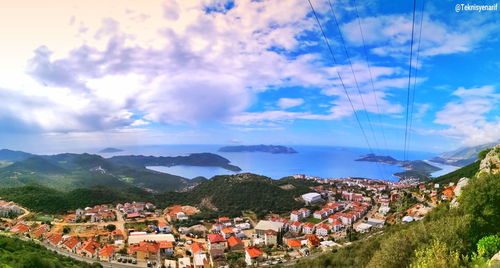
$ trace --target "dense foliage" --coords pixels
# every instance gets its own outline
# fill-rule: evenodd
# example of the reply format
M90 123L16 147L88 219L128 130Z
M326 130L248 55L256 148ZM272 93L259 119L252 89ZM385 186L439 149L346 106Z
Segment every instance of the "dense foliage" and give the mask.
M5 236L0 236L0 267L5 268L46 268L81 267L79 268L103 267L97 263L91 265L83 262L77 261L71 258L59 255L51 251L40 245L30 242L23 241L19 239Z

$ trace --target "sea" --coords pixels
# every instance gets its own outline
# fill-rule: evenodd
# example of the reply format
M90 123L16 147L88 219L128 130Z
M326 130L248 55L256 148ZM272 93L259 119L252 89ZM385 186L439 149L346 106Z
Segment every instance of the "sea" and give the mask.
M354 161L364 155L370 153L369 149L332 146L312 146L298 145L290 146L299 153L293 154L276 154L257 152L217 152L222 145L149 145L147 146L134 146L118 147L123 151L115 153L97 153L105 157L111 157L117 155L178 156L206 152L218 154L228 159L232 164L240 167L243 171L263 175L275 179L298 174L302 174L324 178L337 178L358 177L394 181L399 179L392 174L403 171L400 167L379 163ZM175 166L171 167L159 166L151 166L147 168L157 171L177 175L188 178L194 178L200 176L210 178L216 175L237 174L224 168L214 167ZM434 157L435 153L413 151L408 153L409 160L422 160ZM380 154L392 156L397 159L403 159L403 152L396 150L385 150ZM444 169L431 175L438 176L453 171L457 167L438 165ZM93 153L98 152L97 148Z

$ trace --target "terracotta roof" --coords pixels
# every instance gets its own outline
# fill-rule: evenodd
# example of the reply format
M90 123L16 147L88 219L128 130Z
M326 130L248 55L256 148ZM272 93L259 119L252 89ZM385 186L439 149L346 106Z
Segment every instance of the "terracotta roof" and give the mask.
M301 241L299 240L288 240L287 242L288 246L293 247L300 247L301 245Z
M233 247L238 245L242 245L244 244L240 238L234 236L230 236L232 237L229 237L227 241L229 246L229 247Z
M227 227L229 228L224 228L220 231L226 234L230 233L234 233L233 228Z
M318 224L316 227L317 229L320 228L324 229L329 230L329 228L326 224L322 223Z
M303 227L306 228L314 228L315 224L314 226L314 223L310 222L306 222L308 223L305 223Z
M205 250L205 249L202 243L196 242L195 242L191 244L190 248L192 253L194 254L198 252L204 252Z
M53 244L55 245L59 244L62 240L63 239L61 235L59 234L52 234L48 237L48 241Z
M160 241L160 248L173 248L174 246L173 242L169 241Z
M168 226L166 222L162 221L159 221L158 223L158 227L161 228Z
M122 235L123 237L123 232L119 229L115 229L115 230L111 232L111 235L115 236Z
M92 254L94 254L98 248L99 246L99 244L97 242L93 241L87 241L82 245L80 249L83 250L84 250Z
M217 220L220 222L225 221L229 221L232 220L228 217L221 217Z
M306 234L306 237L309 243L311 243L311 244L316 246L320 244L320 240L316 235L312 234L308 234L307 236Z
M218 234L208 234L208 239L210 242L211 243L217 243L226 242L226 241L222 235Z
M41 236L47 232L45 228L41 227L38 227L38 228L34 230L31 234L36 237L40 237Z
M12 228L10 231L12 232L25 233L29 231L30 227L30 226L27 225L22 223L19 223L17 224L13 227Z
M127 218L133 218L140 217L140 214L138 213L129 213L128 215L127 213Z
M114 252L115 250L115 246L113 245L108 244L102 248L99 252L99 255L102 257L107 257L111 256Z
M135 244L129 245L129 253L133 253L138 251L143 252L147 252L154 253L158 252L159 248L160 248L160 244L156 242L150 242L142 241L138 244Z
M69 248L69 249L73 249L80 241L75 237L70 237L62 244L65 246Z
M297 227L299 227L303 224L300 222L296 221L290 224Z
M256 247L248 247L246 248L245 249L245 250L250 257L252 258L256 258L264 254L263 253L263 252L259 249Z

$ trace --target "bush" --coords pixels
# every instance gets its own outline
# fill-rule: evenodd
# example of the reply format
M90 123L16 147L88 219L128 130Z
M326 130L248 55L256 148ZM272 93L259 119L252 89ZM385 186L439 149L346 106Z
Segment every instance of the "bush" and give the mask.
M493 255L500 251L500 236L496 235L492 235L481 238L478 242L477 245L478 256L482 257L491 258Z

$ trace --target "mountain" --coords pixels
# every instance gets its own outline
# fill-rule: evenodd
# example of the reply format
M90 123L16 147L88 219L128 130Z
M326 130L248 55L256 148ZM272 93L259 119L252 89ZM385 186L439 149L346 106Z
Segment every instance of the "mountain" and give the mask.
M495 146L498 142L491 143L470 147L464 147L448 152L442 153L437 156L433 158L429 159L429 161L434 162L440 164L452 165L462 167L472 163L477 160L478 153L483 150Z
M378 156L374 154L368 154L363 156L355 160L358 161L377 162L392 165L399 166L405 169L406 171L393 174L401 179L414 179L423 180L427 179L431 177L431 173L437 171L441 170L441 168L433 166L421 160L413 160L401 161L394 158L390 156Z
M287 147L279 145L241 145L239 146L228 146L222 147L217 151L222 152L263 152L275 154L290 154L297 153L297 151L290 147Z
M54 155L35 155L27 154L32 156L21 160L0 169L0 187L15 187L33 184L38 184L58 189L67 191L78 188L98 185L116 188L138 187L145 190L154 192L169 191L180 191L189 189L201 182L200 180L191 180L178 176L154 171L123 161L115 161L96 155L84 153L80 154L65 153ZM184 161L185 164L189 164L189 161Z
M211 166L220 167L232 171L237 172L242 170L237 166L231 165L229 160L219 155L211 153L194 153L187 156L166 157L160 156L161 157L151 156L134 155L120 156L116 156L109 158L110 161L117 164L140 167L143 168L147 166L167 166L167 167L179 165L196 166Z
M123 150L117 148L109 147L104 149L103 149L98 152L101 153L111 153L122 152Z
M14 151L6 149L1 149L0 152L0 161L10 161L8 162L19 161L25 159L32 156L32 154L20 151Z

